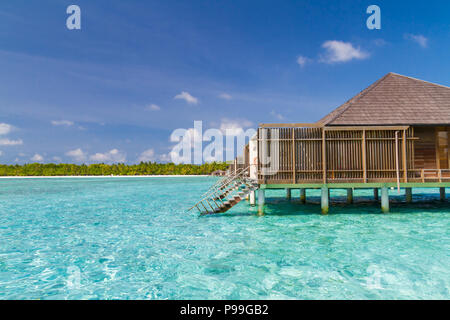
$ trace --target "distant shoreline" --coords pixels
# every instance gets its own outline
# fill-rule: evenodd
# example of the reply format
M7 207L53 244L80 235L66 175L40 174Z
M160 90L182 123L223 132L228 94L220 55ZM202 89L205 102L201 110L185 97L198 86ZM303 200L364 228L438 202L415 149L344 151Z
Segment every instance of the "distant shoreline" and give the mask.
M167 178L174 177L172 178L187 177L214 177L210 175L128 175L116 175L110 176L112 175L100 175L78 176L71 176L67 175L69 176L0 176L0 179L31 179L35 178L39 179L52 178L144 178L142 177L149 178Z

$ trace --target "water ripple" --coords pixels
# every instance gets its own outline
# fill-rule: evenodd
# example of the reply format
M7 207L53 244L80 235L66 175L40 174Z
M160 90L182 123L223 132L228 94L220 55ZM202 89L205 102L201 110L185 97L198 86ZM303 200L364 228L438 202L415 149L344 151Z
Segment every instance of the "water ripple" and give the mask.
M329 216L318 215L320 191L308 191L308 204L303 205L298 202L298 191L293 191L294 201L283 201L284 191L268 191L266 216L258 217L255 209L242 202L228 213L216 216L200 217L195 213L185 211L214 180L210 178L97 178L93 179L56 179L0 180L0 299L383 299L448 299L450 283L450 236L449 203L440 203L438 189L414 189L414 204L403 204L403 195L393 194L390 215L379 214L379 205L372 202L370 190L355 190L355 205L345 205L345 191L332 190L332 204Z

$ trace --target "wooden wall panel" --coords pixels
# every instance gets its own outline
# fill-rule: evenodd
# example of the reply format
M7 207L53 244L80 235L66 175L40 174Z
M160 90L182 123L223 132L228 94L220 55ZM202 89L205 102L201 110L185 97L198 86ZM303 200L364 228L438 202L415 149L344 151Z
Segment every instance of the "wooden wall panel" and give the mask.
M416 164L414 155L431 146L435 146L435 142L427 132L423 133L422 146L414 148L416 138L413 128L403 127L342 127L328 128L306 127L286 127L282 128L268 127L259 129L258 135L259 150L267 149L270 157L274 145L278 146L271 159L272 164L276 163L276 167L266 170L273 166L262 165L260 160L258 167L258 180L263 181L277 181L281 183L334 182L352 182L397 181L397 165L399 170L398 177L402 182L420 178L420 160ZM423 163L435 169L436 161L434 156L434 167L430 160L429 152L422 152ZM267 133L263 139L263 132Z
M414 127L414 134L419 139L415 141L414 148L414 156L415 154L414 164L416 169L433 169L437 168L436 151L436 133L434 127Z

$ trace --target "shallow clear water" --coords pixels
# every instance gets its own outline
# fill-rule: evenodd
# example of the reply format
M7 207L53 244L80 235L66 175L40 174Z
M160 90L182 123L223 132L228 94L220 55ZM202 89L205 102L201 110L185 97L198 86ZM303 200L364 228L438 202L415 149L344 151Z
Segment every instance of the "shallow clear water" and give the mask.
M450 204L439 202L438 189L414 189L414 204L401 204L402 197L392 190L391 214L380 214L379 205L371 201L372 190L355 191L355 205L345 205L345 191L331 191L333 202L329 216L319 215L319 191L308 190L309 205L283 200L284 191L268 191L266 216L258 217L255 210L244 201L224 215L200 217L194 212L185 212L213 182L215 178L97 178L75 179L0 179L0 299L299 299L416 299L450 299ZM298 190L293 190L293 197L298 199Z

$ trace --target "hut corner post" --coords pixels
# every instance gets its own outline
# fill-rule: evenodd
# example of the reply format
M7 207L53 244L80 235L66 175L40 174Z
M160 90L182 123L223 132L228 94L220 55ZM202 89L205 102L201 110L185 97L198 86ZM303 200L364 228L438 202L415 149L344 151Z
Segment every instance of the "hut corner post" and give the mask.
M322 128L322 164L323 184L324 184L321 189L321 212L323 215L327 215L329 211L329 191L327 185L326 187L327 179L327 168L326 161L327 163L326 150L326 133L325 128Z
M324 186L327 182L327 171L326 160L327 162L326 155L326 133L325 128L322 128L322 168L323 182Z

